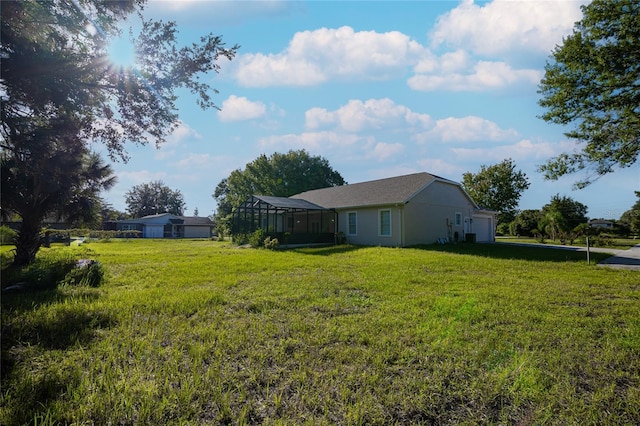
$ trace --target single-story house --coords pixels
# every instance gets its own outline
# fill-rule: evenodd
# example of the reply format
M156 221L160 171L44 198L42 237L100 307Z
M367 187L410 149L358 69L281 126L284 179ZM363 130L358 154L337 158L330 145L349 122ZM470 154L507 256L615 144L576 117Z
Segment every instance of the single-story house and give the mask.
M612 221L601 219L593 219L588 222L588 224L593 228L599 228L608 230L612 230L614 227L614 222Z
M214 227L214 223L209 217L182 216L178 216L167 213L145 216L140 218L116 221L115 223L117 231L140 231L139 236L145 238L208 238L213 235Z
M493 242L495 238L495 212L480 208L464 190L459 183L427 173L416 173L407 175L303 192L288 198L254 195L235 210L233 232L249 232L260 228L290 243L307 242L330 242L337 233L343 233L349 243L361 245L404 246L449 241L462 241Z

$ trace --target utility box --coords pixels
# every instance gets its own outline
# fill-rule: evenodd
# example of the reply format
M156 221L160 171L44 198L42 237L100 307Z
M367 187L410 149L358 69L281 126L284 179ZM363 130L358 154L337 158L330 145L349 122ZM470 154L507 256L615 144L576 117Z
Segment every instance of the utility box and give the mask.
M465 241L469 243L475 243L476 241L476 234L474 233L466 233L465 236Z

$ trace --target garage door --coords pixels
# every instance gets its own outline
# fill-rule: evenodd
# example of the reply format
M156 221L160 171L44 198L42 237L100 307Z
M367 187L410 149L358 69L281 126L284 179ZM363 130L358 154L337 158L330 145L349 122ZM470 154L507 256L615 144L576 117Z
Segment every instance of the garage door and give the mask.
M493 228L492 219L487 217L481 217L475 216L473 219L473 231L476 235L476 241L481 242L491 242L494 240L493 235Z
M146 238L162 238L164 233L164 226L162 225L147 225L144 229L144 235L142 235Z

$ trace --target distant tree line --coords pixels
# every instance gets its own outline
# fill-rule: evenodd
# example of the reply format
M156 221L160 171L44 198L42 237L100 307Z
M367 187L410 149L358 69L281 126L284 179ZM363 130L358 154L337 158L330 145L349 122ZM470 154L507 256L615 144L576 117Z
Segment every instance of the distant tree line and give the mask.
M612 227L608 228L592 226L588 223L587 209L585 205L566 196L554 195L549 203L538 210L532 209L522 210L516 215L514 220L508 223L499 223L497 231L497 235L506 235L528 237L534 237L543 242L548 239L554 241L571 244L577 239L592 236L592 240L597 244L606 245L607 237L626 237L640 234L640 192L635 192L639 199L632 208L624 213L619 220L610 219L606 221L612 223Z

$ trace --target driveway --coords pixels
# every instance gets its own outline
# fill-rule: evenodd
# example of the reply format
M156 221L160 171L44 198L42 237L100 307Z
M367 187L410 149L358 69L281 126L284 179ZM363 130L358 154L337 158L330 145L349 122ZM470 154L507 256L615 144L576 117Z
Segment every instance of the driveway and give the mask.
M615 255L608 258L599 263L598 266L608 267L612 268L634 270L640 271L640 243L626 250L619 250Z
M598 263L598 266L607 267L618 269L623 269L640 271L640 244L638 244L626 250L593 247L589 248L591 252L610 253L614 255ZM507 241L501 241L500 244L510 244L528 246L535 246L545 248L561 249L566 250L586 252L586 247L582 247L559 245L546 244L528 243L511 243Z

